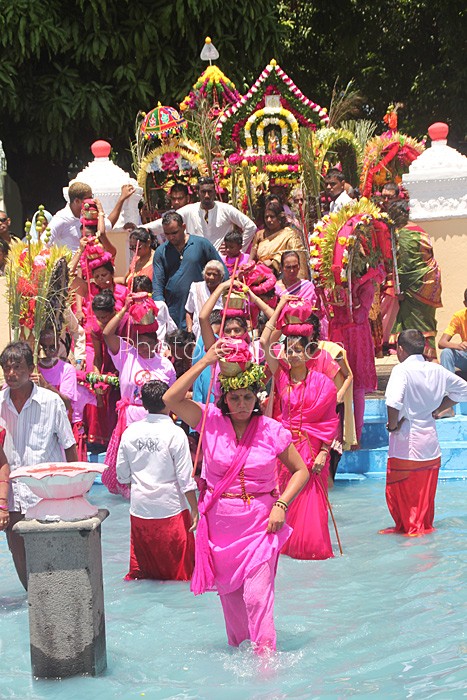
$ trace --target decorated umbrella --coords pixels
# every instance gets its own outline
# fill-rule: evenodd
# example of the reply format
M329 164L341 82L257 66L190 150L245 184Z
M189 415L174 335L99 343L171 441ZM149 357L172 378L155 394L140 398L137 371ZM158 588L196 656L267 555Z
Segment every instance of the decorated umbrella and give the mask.
M140 127L141 137L147 141L158 139L162 140L180 134L186 128L187 124L186 120L173 108L169 106L163 106L159 103L157 107L152 110L148 113L143 115L143 120Z

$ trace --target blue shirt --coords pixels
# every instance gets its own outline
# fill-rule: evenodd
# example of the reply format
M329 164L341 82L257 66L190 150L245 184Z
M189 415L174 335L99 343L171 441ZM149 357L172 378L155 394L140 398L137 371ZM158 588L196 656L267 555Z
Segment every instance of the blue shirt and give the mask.
M211 366L205 368L201 374L197 378L193 384L193 392L192 397L193 401L204 404L206 403L207 395L211 378ZM194 349L192 357L192 365L196 364L206 353L203 339L200 337ZM214 391L212 391L210 397L209 402L214 402Z
M173 244L167 241L156 249L153 260L153 300L158 301L165 301L171 316L179 329L186 329L185 306L192 282L197 282L203 279L202 272L207 263L212 260L218 260L224 265L225 273L225 280L229 277L227 269L213 245L203 237L190 235L184 248L180 253Z

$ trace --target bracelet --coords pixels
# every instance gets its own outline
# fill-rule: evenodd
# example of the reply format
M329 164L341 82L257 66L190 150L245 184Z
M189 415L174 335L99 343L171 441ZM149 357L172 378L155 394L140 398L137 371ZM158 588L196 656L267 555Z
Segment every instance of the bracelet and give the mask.
M275 331L276 330L275 326L271 326L273 325L271 324L266 323L265 326L267 328L272 331Z
M273 505L281 508L285 511L287 511L288 507L288 505L285 501L278 499Z
M283 504L279 502L275 502L273 505L273 506L281 508L285 513L287 511L287 507L283 505Z
M4 506L0 505L0 510L7 511L9 510L8 506Z
M389 427L389 423L387 423L386 426L387 431L389 432L393 432L397 430L398 428L398 426L397 426L394 428Z

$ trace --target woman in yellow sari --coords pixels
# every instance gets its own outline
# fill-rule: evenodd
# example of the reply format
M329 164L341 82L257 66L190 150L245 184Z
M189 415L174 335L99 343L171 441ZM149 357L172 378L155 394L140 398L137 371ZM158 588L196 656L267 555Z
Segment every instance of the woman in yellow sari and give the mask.
M255 261L261 262L271 268L278 277L281 271L281 256L284 251L297 251L300 259L300 266L299 279L309 279L308 271L303 243L298 233L287 225L283 206L277 201L271 201L266 206L264 217L264 228L256 233L251 249L250 258Z

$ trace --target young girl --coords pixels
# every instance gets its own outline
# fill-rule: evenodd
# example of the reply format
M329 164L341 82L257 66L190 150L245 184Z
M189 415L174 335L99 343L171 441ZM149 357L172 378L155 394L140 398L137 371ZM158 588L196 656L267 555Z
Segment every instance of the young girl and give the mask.
M242 252L243 238L242 233L234 229L226 234L224 238L225 255L221 255L222 260L223 260L231 277L235 264L238 258L237 270L241 265L249 263L249 254Z
M40 344L45 357L39 358L38 367L39 371L42 376L41 386L59 394L66 406L77 444L78 457L79 461L87 461L86 434L83 422L83 411L87 404L96 404L95 396L84 387L78 386L76 369L69 363L58 358L58 340L54 328L46 328L40 334Z

